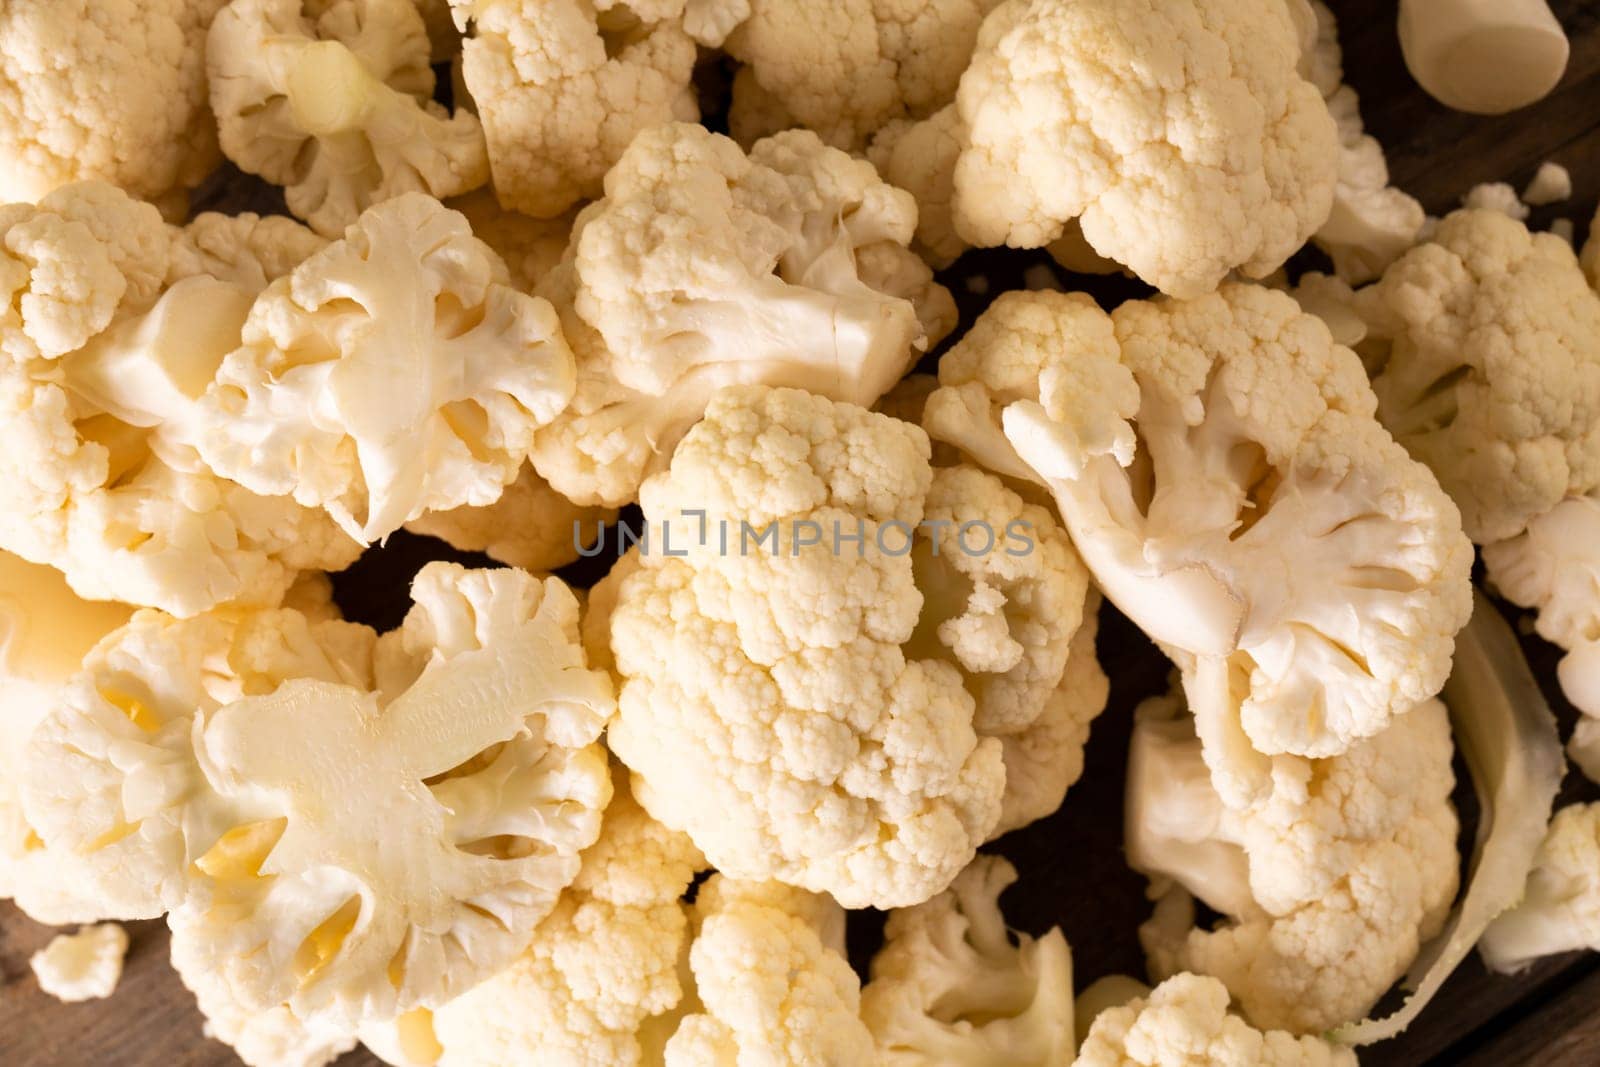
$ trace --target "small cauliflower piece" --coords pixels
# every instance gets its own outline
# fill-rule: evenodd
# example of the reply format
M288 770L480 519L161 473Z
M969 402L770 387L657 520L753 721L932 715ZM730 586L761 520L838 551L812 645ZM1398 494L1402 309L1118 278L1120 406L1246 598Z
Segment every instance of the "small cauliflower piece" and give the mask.
M467 217L475 235L491 247L506 263L514 288L530 293L560 263L570 238L576 214L575 210L553 218L537 218L502 208L493 190L484 189L453 200L446 205Z
M941 390L928 400L924 425L993 471L1049 487L1079 551L1104 594L1180 663L1207 742L1207 759L1230 804L1267 787L1270 754L1337 755L1438 691L1448 672L1452 640L1470 612L1470 546L1460 532L1457 512L1424 466L1411 462L1373 417L1375 401L1359 360L1286 295L1249 285L1231 284L1199 301L1129 301L1108 316L1082 294L1013 293L1002 296L940 364Z
M970 59L982 20L1001 0L942 0L927 4L907 4L892 0L845 0L832 4L796 4L786 0L749 0L750 15L727 37L726 52L745 66L736 80L729 120L734 137L744 145L797 124L815 131L829 144L847 151L861 151L875 132L896 119L922 120L950 103Z
M371 208L345 236L276 282L255 302L242 329L243 345L225 359L200 403L198 449L211 469L261 494L291 495L306 507L321 507L353 538L366 545L428 511L490 505L516 477L534 433L565 407L574 387L573 359L550 304L511 289L504 262L472 234L465 218L421 194L407 194Z
M1520 198L1525 203L1535 207L1564 202L1573 195L1573 182L1570 172L1560 164L1548 160L1542 162Z
M1572 804L1556 812L1535 858L1521 901L1492 922L1477 945L1488 968L1500 973L1516 973L1542 957L1577 950L1600 951L1600 804Z
M261 216L251 213L228 215L208 212L195 217L175 237L167 280L169 284L202 274L234 285L256 295L276 281L328 246L328 241L294 220L281 216Z
M64 1002L70 1003L110 997L120 978L130 938L123 927L114 922L84 927L73 935L59 934L44 948L31 957L29 963L42 991Z
M578 392L569 411L535 438L532 462L557 490L578 503L618 506L634 498L643 478L662 467L685 430L700 418L711 395L724 386L754 383L794 387L864 406L873 405L955 322L954 301L907 245L915 228L916 210L910 195L884 184L870 164L827 146L808 131L791 131L757 143L748 156L731 140L694 125L674 124L643 132L605 179L606 197L580 213L565 258L539 289L560 309L564 333L578 355Z
M1465 209L1497 212L1517 221L1526 223L1531 213L1530 208L1522 202L1513 186L1506 182L1486 182L1473 186L1460 200Z
M1215 976L1225 984L1252 1024L1299 1033L1318 1033L1361 1019L1410 966L1421 945L1442 929L1455 894L1458 866L1450 725L1443 705L1432 700L1396 720L1387 730L1324 761L1281 755L1272 760L1270 793L1244 808L1231 808L1212 787L1196 725L1175 696L1148 701L1138 709L1129 765L1126 845L1130 864L1157 880L1180 887L1142 933L1157 978L1181 969ZM1181 906L1191 892L1224 917L1214 929L1193 929L1194 914Z
M691 81L697 50L683 23L684 3L606 0L450 0L457 23L469 35L463 46L463 74L484 125L496 194L504 207L542 218L560 216L580 200L598 197L602 179L640 132L665 123L698 121L699 111Z
M476 116L462 109L452 116L431 100L434 84L426 25L411 0L232 0L211 25L206 52L211 95L225 152L240 168L284 187L288 209L325 236L337 237L371 205L417 190L439 198L464 194L488 181L489 169L482 128Z
M843 916L835 903L773 883L735 884L720 873L699 888L694 910L696 934L688 957L701 1010L684 1016L664 1049L664 1067L719 1067L756 1062L803 1067L872 1063L874 1054L873 1038L859 1018L860 984L831 935L830 927L842 934Z
M1074 1046L1071 955L1059 927L1038 939L1008 930L997 899L1018 878L1014 867L1001 857L981 855L959 875L949 889L926 903L891 913L885 930L885 944L872 961L870 982L862 989L861 1017L874 1036L884 1067L975 1067L1002 1062L1022 1067L1057 1067L1070 1062Z
M603 535L603 527L617 520L616 509L576 505L555 490L527 465L496 502L484 507L462 507L453 510L427 513L405 525L411 532L439 538L458 550L485 553L498 562L533 572L553 571L574 561Z
M1364 347L1373 353L1378 416L1412 455L1429 466L1460 507L1465 532L1479 545L1513 538L1567 496L1584 494L1600 484L1600 297L1588 287L1571 247L1554 235L1530 233L1522 223L1489 210L1462 210L1442 220L1433 236L1390 267L1381 281L1360 293L1370 333Z
M1069 222L1077 220L1090 247L1167 293L1191 298L1212 291L1231 269L1262 278L1283 264L1328 218L1337 179L1338 140L1335 123L1316 88L1297 74L1301 43L1288 6L1280 0L1187 0L1129 8L1115 0L1009 0L988 15L956 98L965 139L954 175L956 229L965 240L980 246L1043 247L1061 236Z
M35 202L61 186L84 180L105 180L138 197L161 203L173 215L187 214L187 190L200 184L221 160L211 114L206 105L205 40L210 21L226 0L135 0L113 4L98 0L13 0L0 9L0 202Z
M1518 536L1483 546L1487 580L1499 593L1517 605L1536 610L1536 633L1566 651L1556 670L1564 694L1582 714L1568 745L1569 757L1592 779L1600 780L1600 500L1593 494L1568 498L1530 522Z
M1098 1013L1079 1051L1076 1067L1356 1067L1356 1052L1312 1036L1298 1037L1280 1030L1259 1031L1228 1011L1229 991L1215 979L1185 973L1172 976L1147 995Z
M237 343L257 285L290 264L305 234L286 220L281 243L256 253L245 248L220 249L202 232L221 232L203 219L181 234L164 225L155 210L102 183L83 183L56 190L37 205L0 208L0 290L8 294L11 311L0 318L0 421L12 445L0 458L0 478L9 502L0 512L0 544L24 557L60 567L80 596L152 605L187 616L225 602L274 604L301 570L343 570L360 552L328 519L287 499L269 499L214 476L199 461L190 442L206 382Z

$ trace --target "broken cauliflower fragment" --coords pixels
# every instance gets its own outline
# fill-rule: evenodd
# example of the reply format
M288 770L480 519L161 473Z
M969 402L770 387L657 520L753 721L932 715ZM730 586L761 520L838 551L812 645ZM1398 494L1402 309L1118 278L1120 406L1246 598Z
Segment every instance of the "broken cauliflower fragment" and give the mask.
M212 469L260 493L290 495L307 507L322 507L355 539L370 544L427 511L492 504L518 473L534 431L564 409L574 387L573 360L549 303L511 289L503 261L473 235L465 218L421 194L407 194L369 210L350 233L271 286L255 303L243 328L243 345L224 361L202 402L198 447Z
M338 237L368 206L417 190L441 198L463 194L486 183L490 173L479 119L464 109L452 116L432 100L434 79L425 24L411 0L235 0L213 22L206 47L210 86L224 151L240 168L284 187L288 209L325 236Z
M123 927L115 923L105 923L83 928L73 935L59 934L44 948L31 957L29 963L42 991L62 1001L70 1003L110 997L119 981L129 940Z

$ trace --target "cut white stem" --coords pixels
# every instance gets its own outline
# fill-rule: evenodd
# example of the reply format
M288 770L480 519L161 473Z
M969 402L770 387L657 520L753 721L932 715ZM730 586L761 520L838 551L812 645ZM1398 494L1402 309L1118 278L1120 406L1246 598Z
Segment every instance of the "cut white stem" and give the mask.
M1547 95L1561 79L1568 61L1569 43L1560 25L1544 0L1400 0L1398 34L1407 67L1422 87L1447 107L1478 114L1501 114L1532 104Z

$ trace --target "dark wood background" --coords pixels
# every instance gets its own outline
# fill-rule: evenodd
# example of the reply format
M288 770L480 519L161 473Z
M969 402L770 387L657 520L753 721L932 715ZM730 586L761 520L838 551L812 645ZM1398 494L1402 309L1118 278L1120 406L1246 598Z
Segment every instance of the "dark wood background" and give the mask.
M1562 216L1576 219L1581 240L1600 193L1600 5L1590 0L1553 0L1573 43L1571 63L1560 88L1539 105L1504 118L1459 115L1436 104L1409 80L1393 33L1395 4L1378 0L1332 0L1341 22L1347 80L1359 91L1368 128L1386 147L1394 179L1436 214L1446 212L1476 182L1506 180L1522 188L1543 160L1556 160L1571 170L1576 188L1572 202L1536 210L1534 226ZM1106 973L1142 973L1135 928L1147 913L1143 881L1128 870L1121 854L1121 786L1132 707L1165 686L1166 663L1126 621L1107 609L1100 638L1100 655L1114 683L1109 708L1096 725L1087 755L1087 772L1056 816L1004 838L997 849L1013 859L1022 875L1004 902L1013 924L1037 933L1059 923L1073 946L1078 988ZM166 961L166 928L159 921L129 924L133 942L121 986L111 1000L67 1006L40 992L26 961L53 934L4 904L0 906L0 1061L4 1067L217 1067L237 1063L227 1048L202 1038L200 1017ZM1488 976L1474 955L1465 963L1411 1030L1394 1041L1362 1051L1365 1065L1600 1064L1600 957L1578 955L1548 960L1515 979ZM399 535L337 581L339 600L351 617L385 628L395 624L406 608L408 578L427 559L453 555L437 542ZM960 280L977 272L990 278L990 293L1022 285L1021 273L1039 257L1008 253L974 253L955 266L946 280L961 300L964 324L981 311L982 300L967 293ZM1529 654L1568 730L1573 717L1553 687L1554 651L1529 640ZM859 963L869 956L881 920L862 914L852 921L852 954ZM1139 292L1132 284L1071 279L1111 303ZM1468 830L1476 809L1458 762L1458 803ZM1600 798L1575 772L1568 779L1562 800ZM261 202L261 189L221 192L229 204ZM340 1061L340 1067L367 1067L377 1061L359 1052Z

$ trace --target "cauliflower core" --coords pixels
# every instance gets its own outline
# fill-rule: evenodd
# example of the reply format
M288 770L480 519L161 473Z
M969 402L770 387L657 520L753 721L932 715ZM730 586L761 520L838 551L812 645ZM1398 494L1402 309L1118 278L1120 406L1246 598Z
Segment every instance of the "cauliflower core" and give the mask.
M1448 671L1453 636L1469 615L1470 546L1460 532L1456 510L1425 468L1408 458L1372 416L1376 404L1359 360L1284 294L1236 283L1197 301L1128 302L1108 316L1084 296L1042 292L1003 295L940 365L941 390L929 399L924 424L992 469L1050 487L1077 547L1106 595L1179 661L1207 743L1207 758L1231 804L1267 786L1267 754L1337 755L1438 691Z
M274 284L255 302L243 327L243 344L223 362L201 403L200 453L214 470L264 494L289 494L306 506L324 508L343 529L363 544L380 539L426 511L492 504L516 476L534 432L564 408L574 388L572 355L549 303L511 289L503 261L473 235L465 218L421 194L408 194L370 209L347 235Z
M1279 267L1328 217L1337 176L1338 138L1333 120L1316 88L1298 75L1299 39L1287 4L1277 0L1009 0L988 15L956 98L965 139L954 174L956 228L976 246L1042 247L1060 237L1074 219L1091 247L1168 294L1192 298L1212 291L1231 269L1261 278Z
M490 173L479 119L463 109L452 116L432 100L434 81L426 28L413 0L233 0L211 26L206 54L211 92L225 153L240 168L284 187L288 209L324 235L339 236L369 205L417 190L439 198L460 195L485 184Z
M724 386L753 383L788 386L868 407L901 378L918 356L955 325L954 301L907 245L915 228L916 210L910 196L883 183L870 164L828 147L808 131L793 131L759 142L747 156L733 141L697 126L677 124L642 133L606 178L605 199L580 212L565 258L539 289L560 309L565 334L577 354L579 385L571 409L535 439L532 462L556 489L579 503L616 506L635 498L642 479L662 466L684 431L700 418L712 394Z

